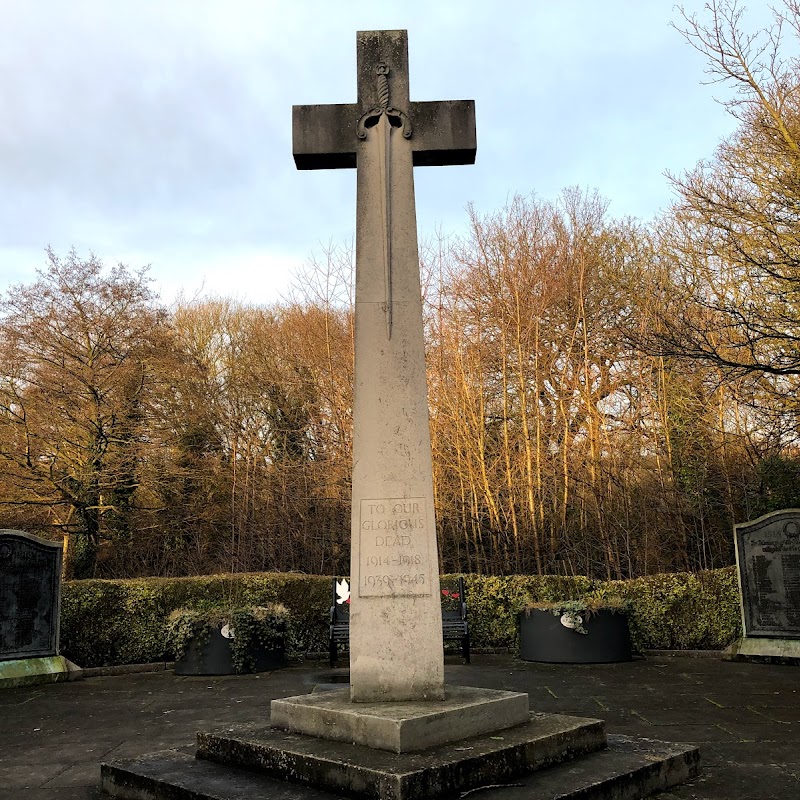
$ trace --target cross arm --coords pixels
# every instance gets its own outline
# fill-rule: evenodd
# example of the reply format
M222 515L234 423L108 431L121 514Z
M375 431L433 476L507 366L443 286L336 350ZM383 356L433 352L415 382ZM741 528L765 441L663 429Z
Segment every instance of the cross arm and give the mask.
M323 105L294 105L292 113L292 138L294 159L297 169L355 168L357 164L357 143L356 130L360 111L356 104L327 104ZM456 101L418 101L409 103L409 116L414 130L411 139L414 166L436 166L474 163L476 154L475 103L471 100Z
M411 139L413 151L413 165L418 166L432 166L470 164L475 162L477 144L475 120L475 104L473 100L454 101L412 101L409 105L409 114L413 127L413 134Z
M297 168L304 169L356 168L356 129L359 116L356 104L327 104L325 105L294 105L292 111L292 140L294 160Z

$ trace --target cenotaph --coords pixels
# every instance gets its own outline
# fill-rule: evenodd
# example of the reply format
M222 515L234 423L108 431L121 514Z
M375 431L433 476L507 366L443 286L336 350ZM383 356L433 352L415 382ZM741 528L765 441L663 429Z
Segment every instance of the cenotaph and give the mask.
M686 779L697 771L698 750L690 746L618 738L610 745L601 720L530 712L526 693L445 685L439 582L413 176L413 167L473 163L477 149L473 101L418 102L409 98L407 33L403 31L362 31L357 34L357 103L293 107L293 152L298 169L357 168L356 305L349 688L272 700L270 722L199 734L195 759L182 753L158 754L128 763L103 764L103 788L116 796L130 798L234 798L270 796L301 798L320 790L376 800L434 800L524 779L541 767L550 767L524 796L640 798ZM574 771L571 759L581 759L582 768ZM277 788L275 777L290 782Z
M357 42L358 99L355 104L293 107L293 147L296 166L302 170L357 166L354 419L351 542L350 668L352 701L388 701L445 698L438 565L413 172L413 165L472 164L476 153L474 102L470 101L410 102L407 39L404 31L360 32Z

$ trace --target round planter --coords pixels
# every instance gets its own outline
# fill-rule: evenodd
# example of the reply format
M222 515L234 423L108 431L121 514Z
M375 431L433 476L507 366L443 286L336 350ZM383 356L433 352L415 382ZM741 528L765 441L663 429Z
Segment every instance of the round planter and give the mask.
M219 630L212 630L207 642L200 642L197 638L191 641L182 658L175 662L174 673L180 675L222 675L237 674L232 659L231 640L223 636ZM284 646L270 650L260 645L255 645L252 654L255 664L254 672L270 671L287 665Z
M570 619L543 609L533 609L519 613L520 649L520 658L529 661L556 663L605 663L632 660L631 642L627 614L602 609L590 615L583 615L583 626L588 633L579 633L569 626Z

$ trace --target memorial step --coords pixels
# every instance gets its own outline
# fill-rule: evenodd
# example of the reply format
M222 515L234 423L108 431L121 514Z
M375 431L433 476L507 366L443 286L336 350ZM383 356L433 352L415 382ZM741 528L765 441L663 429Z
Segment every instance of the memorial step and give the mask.
M197 753L200 757L238 768L250 769L329 791L384 800L429 800L489 783L497 783L576 756L602 749L606 744L604 724L601 720L554 714L530 713L528 722L487 735L475 736L417 752L397 753L357 744L309 736L261 725L220 733L199 733Z
M482 789L478 796L483 800L569 800L637 800L680 784L696 776L699 764L699 752L695 746L609 735L607 748L520 778L504 781L491 781L493 788ZM142 758L102 765L103 789L111 795L131 800L252 800L268 797L272 800L332 800L340 795L207 761L176 751L168 751Z
M451 685L447 685L444 701L351 703L349 687L272 700L270 721L271 727L310 736L356 744L397 753L418 752L468 738L491 735L527 722L530 718L528 693Z

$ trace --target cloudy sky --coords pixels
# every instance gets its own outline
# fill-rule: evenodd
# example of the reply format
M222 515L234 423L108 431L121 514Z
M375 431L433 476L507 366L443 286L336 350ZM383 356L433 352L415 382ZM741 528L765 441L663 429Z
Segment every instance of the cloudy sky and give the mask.
M570 184L598 189L611 203L611 214L649 218L670 203L671 192L664 171L680 172L713 153L714 145L734 127L720 103L724 88L704 85L704 61L669 24L681 19L670 0L528 0L484 2L469 0L213 0L4 0L0 44L0 290L33 279L47 245L64 255L69 249L137 267L147 264L163 297L226 294L259 302L276 302L286 291L294 269L327 247L353 240L356 174L351 170L297 172L291 154L291 105L355 101L355 30L408 28L412 99L475 99L479 149L475 165L415 170L420 236L464 231L467 202L483 213L498 209L516 192L551 199ZM753 0L752 28L770 20L765 3ZM703 0L686 0L686 11L703 13Z

